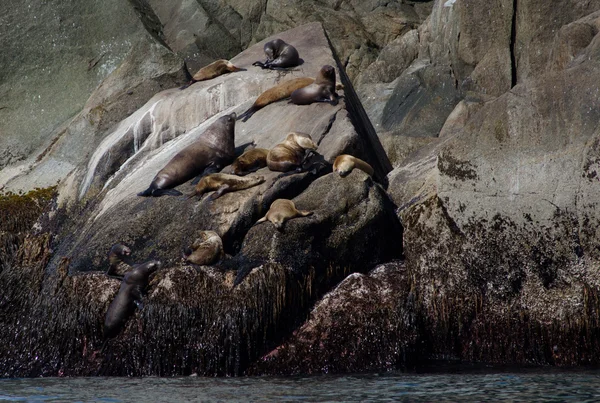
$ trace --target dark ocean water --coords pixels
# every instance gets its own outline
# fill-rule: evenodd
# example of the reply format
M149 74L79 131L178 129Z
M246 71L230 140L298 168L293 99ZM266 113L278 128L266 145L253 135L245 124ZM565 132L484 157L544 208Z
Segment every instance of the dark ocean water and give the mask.
M600 371L538 372L517 373L427 374L423 375L399 373L373 374L349 376L273 377L205 378L198 377L174 378L51 378L21 379L0 379L0 401L26 402L596 402L600 401Z

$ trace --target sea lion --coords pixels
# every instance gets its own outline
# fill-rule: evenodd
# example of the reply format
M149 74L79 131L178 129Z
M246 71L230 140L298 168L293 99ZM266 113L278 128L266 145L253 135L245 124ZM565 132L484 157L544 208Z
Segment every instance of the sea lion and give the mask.
M230 62L224 59L220 59L208 65L201 68L197 73L192 76L192 80L187 84L179 88L182 90L188 87L194 83L200 81L205 81L230 72L240 71L245 70L235 66Z
M185 252L185 260L188 262L199 265L211 265L223 258L224 254L222 240L216 232L212 231L201 231L200 235L193 243L190 248L187 248Z
M300 77L279 84L267 90L261 94L259 96L251 107L239 116L237 119L245 122L257 111L270 104L290 97L295 90L306 87L315 82L315 79L308 77ZM343 90L344 86L340 83L335 85L336 90Z
M288 134L284 142L277 145L269 151L267 158L267 166L272 171L287 172L296 169L301 169L306 156L306 150L316 150L318 146L313 141L309 134L294 132Z
M125 273L131 269L131 266L124 261L127 256L130 256L131 250L126 246L122 244L118 243L112 246L109 251L108 255L109 263L109 267L105 273L107 276L115 278L122 279Z
M259 96L251 107L239 116L237 120L241 119L246 122L256 111L272 103L290 97L292 93L298 89L303 88L315 82L315 79L308 77L302 77L286 81L275 86L267 90L261 94Z
M153 260L148 262L134 266L130 271L126 273L121 283L120 289L108 308L105 318L103 333L105 339L112 338L118 334L130 315L134 312L136 304L141 304L142 297L149 282L149 277L161 267L161 261Z
M280 39L276 39L265 43L263 50L268 59L263 63L259 61L253 63L254 66L258 66L264 69L285 68L290 67L294 67L300 64L300 60L298 52L293 46Z
M314 83L302 88L296 90L291 93L291 102L297 105L307 105L316 102L333 102L337 99L335 71L334 67L329 65L325 65L320 70Z
M283 225L287 220L298 217L305 217L313 214L313 212L297 210L293 201L286 199L276 199L271 205L268 212L264 217L257 221L257 224L268 220L273 223L277 230L281 231L283 229Z
M249 173L254 172L263 167L267 166L267 156L270 150L262 148L255 148L245 152L234 161L231 166L231 173L239 176L243 176Z
M187 181L204 172L216 172L232 162L235 157L234 135L236 113L220 117L194 142L186 147L173 157L157 174L152 181L148 189L137 194L140 196L147 196L180 195L183 194L173 188Z
M345 177L355 168L357 168L368 174L370 176L372 176L374 172L373 168L366 162L362 160L351 155L343 154L345 155L339 155L335 160L333 166L333 170L338 173L341 177Z
M196 186L194 192L188 197L191 198L195 196L201 197L204 194L210 191L216 191L208 198L211 200L215 200L224 194L233 191L246 189L260 184L265 181L263 177L239 177L239 176L222 173L214 173L203 177Z

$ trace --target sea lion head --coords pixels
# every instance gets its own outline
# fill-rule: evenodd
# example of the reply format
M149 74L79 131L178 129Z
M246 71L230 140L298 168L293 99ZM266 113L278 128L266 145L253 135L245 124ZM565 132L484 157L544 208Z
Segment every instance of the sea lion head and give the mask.
M354 169L354 165L350 159L345 155L339 155L335 160L333 166L333 171L337 172L341 177L345 177Z
M320 71L315 82L317 83L328 82L333 82L335 85L336 77L335 73L335 69L333 66L329 65L324 65L320 70Z
M226 61L226 66L228 71L233 72L240 71L244 71L245 69L240 68L231 63L232 62Z
M130 255L131 253L131 249L126 246L122 244L118 243L112 246L109 251L108 255L110 264L114 264L119 262L119 261L123 260L123 258Z
M128 284L146 284L150 276L159 269L162 265L161 261L156 260L153 260L137 265L133 267L130 271L126 273L124 278L124 282Z
M286 44L283 40L279 39L275 39L275 40L267 42L264 46L264 50L265 54L266 55L268 60L272 60L276 58L279 54L279 50Z
M296 132L292 132L287 136L286 141L293 141L297 144L304 149L312 150L316 150L318 147L318 145L314 143L310 135Z
M219 121L226 125L227 125L228 129L230 127L234 127L237 115L235 112L232 113L228 115L225 115L219 118Z

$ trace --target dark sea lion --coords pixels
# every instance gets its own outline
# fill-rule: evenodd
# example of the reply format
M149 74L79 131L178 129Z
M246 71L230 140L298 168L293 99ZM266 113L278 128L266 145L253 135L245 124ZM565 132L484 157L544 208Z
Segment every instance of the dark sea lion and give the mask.
M202 231L199 236L190 247L185 252L185 260L188 262L199 265L211 265L223 258L224 254L222 240L216 232L212 231Z
M271 205L267 214L255 223L257 224L268 220L280 231L283 229L283 225L287 220L298 217L305 217L313 214L313 212L297 210L293 201L286 199L276 199Z
M266 166L267 166L267 158L269 151L268 149L260 148L255 148L245 152L234 161L231 166L231 172L236 175L242 176L255 171Z
M271 171L286 172L301 168L306 156L306 150L316 150L318 146L313 141L309 134L294 132L288 134L284 142L277 145L269 151L267 158L267 166Z
M148 284L151 275L160 268L161 264L159 261L154 260L134 266L130 271L126 273L121 283L120 289L108 308L105 318L103 333L105 339L114 337L119 333L131 314L135 311L136 303L141 303L142 297Z
M246 122L256 111L270 104L286 98L290 97L292 93L298 89L305 87L315 82L315 79L308 77L302 77L286 81L275 86L267 90L261 94L259 96L251 107L239 116L237 120L241 119Z
M192 80L187 84L181 87L182 90L188 87L194 83L200 81L205 81L230 72L240 71L245 70L237 67L225 59L221 59L201 68L197 73L192 76Z
M307 105L316 102L333 102L337 100L335 71L334 67L329 65L325 65L320 70L314 83L302 88L296 90L291 93L291 102L298 105Z
M107 276L115 278L122 279L125 273L131 269L131 266L124 261L131 254L131 250L126 246L122 244L118 243L112 246L109 251L108 255L109 263L109 267L105 273Z
M268 59L263 63L259 61L253 63L254 66L258 66L264 69L285 68L294 67L300 64L300 60L298 52L293 46L280 39L276 39L265 43L263 50Z
M138 194L138 196L146 196L181 195L182 193L173 188L191 179L204 172L207 168L214 172L231 163L235 157L234 134L236 115L234 114L222 116L206 130L197 140L182 150L171 159L164 168L159 171L152 181L148 189Z
M339 155L335 160L333 166L333 170L338 173L341 177L345 177L355 168L357 168L368 174L370 176L372 176L374 172L373 168L366 162L362 160L351 155L343 154L345 155Z
M239 177L239 176L222 173L214 173L203 177L196 186L193 194L190 195L189 198L196 196L200 197L204 194L210 191L216 191L208 198L211 200L215 200L224 194L229 192L246 189L260 184L264 182L264 177Z

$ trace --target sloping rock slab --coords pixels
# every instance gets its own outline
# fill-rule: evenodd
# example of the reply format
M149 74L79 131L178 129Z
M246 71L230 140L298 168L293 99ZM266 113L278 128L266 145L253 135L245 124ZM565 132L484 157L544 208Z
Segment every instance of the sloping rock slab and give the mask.
M266 176L266 183L257 187L225 196L211 203L201 203L181 197L142 198L135 195L147 187L156 173L178 152L199 137L219 116L235 111L239 114L251 106L256 96L279 82L301 76L315 76L322 65L336 65L326 38L320 24L310 24L276 35L296 46L305 63L291 71L262 70L252 66L253 61L264 60L263 44L271 37L235 57L231 62L247 71L227 74L208 81L196 83L185 90L174 89L161 92L119 125L97 148L86 167L78 171L60 191L68 203L77 204L76 197L86 201L87 205L72 225L78 232L67 230L58 255L72 257L72 271L93 270L104 264L104 254L114 242L121 241L134 246L136 259L143 260L153 257L172 263L180 259L182 249L190 244L199 230L212 229L224 238L228 253L235 253L245 232L253 222L263 215L272 201L280 197L290 198L299 194L315 178L305 173L275 181L277 174L264 169L255 174ZM346 102L342 96L337 105L318 103L306 106L297 106L284 101L272 104L259 111L246 122L236 122L236 145L243 146L254 141L258 147L271 148L283 140L290 131L308 132L319 145L318 151L330 163L341 153L351 153L367 160L375 160L373 155L359 136L346 110ZM178 188L186 194L191 193L192 187L187 183Z

